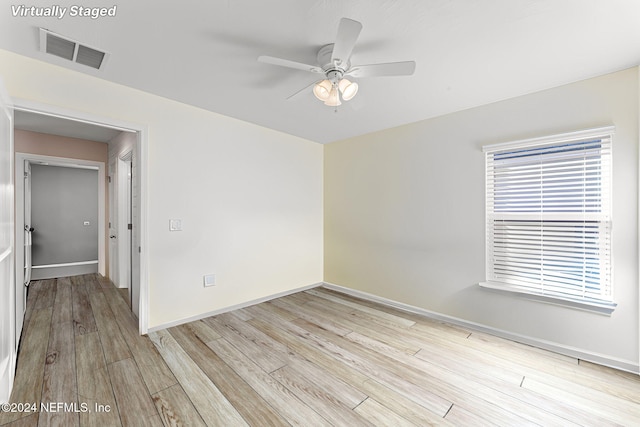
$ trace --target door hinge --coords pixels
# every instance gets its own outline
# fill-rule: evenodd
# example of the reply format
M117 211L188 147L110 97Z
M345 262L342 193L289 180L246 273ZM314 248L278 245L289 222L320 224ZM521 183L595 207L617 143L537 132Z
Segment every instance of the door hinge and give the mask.
M138 252L141 253L141 248L139 245L138 250Z
M112 180L111 176L108 176L108 181L110 184Z
M128 226L128 230L132 230L133 227L131 223L129 223Z

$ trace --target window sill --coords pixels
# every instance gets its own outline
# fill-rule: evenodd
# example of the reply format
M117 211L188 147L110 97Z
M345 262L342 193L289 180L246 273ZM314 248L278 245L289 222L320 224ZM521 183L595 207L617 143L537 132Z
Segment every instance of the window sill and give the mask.
M483 288L504 293L514 294L530 300L576 309L604 315L610 316L618 305L613 302L609 303L600 301L590 300L582 300L552 296L525 291L514 286L499 282L480 282L479 286Z

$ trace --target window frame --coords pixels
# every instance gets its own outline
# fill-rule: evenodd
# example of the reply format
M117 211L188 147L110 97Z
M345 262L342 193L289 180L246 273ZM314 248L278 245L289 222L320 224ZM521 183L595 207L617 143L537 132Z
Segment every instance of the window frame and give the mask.
M495 171L490 163L494 155L508 150L518 151L547 147L559 146L594 139L608 140L608 158L599 158L598 167L607 162L608 166L604 187L599 187L608 193L607 211L600 215L609 219L605 222L599 219L598 224L608 227L608 236L612 237L612 185L613 177L612 154L613 138L615 131L615 126L608 126L598 128L503 143L486 145L482 147L485 157L485 254L486 260L485 281L478 283L482 288L522 296L528 299L553 304L609 315L614 311L617 305L614 301L613 288L613 246L610 239L608 249L608 282L610 290L607 299L597 299L555 294L551 295L539 289L545 288L542 277L538 284L529 286L493 279L494 266L491 256L495 248L492 244L493 238L490 234L494 229L489 219L501 216L494 211L495 205L491 197L495 188L490 188L495 179L495 175L489 175L491 171ZM539 222L552 221L547 215L551 215L541 207L540 211L529 212L528 215L539 216ZM572 216L578 217L582 214L582 222L586 223L585 217L587 213L576 213L568 214L566 219L554 221L570 221ZM513 213L502 213L506 217L513 216ZM510 221L502 217L501 222ZM597 286L603 286L601 280Z

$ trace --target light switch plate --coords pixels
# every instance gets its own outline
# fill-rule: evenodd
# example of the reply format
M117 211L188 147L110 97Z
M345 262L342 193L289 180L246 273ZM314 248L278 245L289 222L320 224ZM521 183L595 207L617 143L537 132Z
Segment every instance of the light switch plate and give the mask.
M170 219L170 231L182 231L182 220L180 219Z

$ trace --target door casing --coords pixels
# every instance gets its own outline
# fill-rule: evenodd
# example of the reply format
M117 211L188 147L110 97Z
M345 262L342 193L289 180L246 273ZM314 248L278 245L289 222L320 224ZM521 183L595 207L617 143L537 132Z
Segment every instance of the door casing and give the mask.
M20 177L24 176L25 168L25 163L45 163L52 165L67 167L90 167L98 169L98 230L105 230L106 221L105 216L105 167L104 163L84 160L38 155L26 153L15 153L16 165L16 176ZM23 248L25 245L25 235L24 231L25 225L25 203L29 202L25 198L24 179L16 180L16 217L15 221L16 231L16 248ZM98 233L98 272L104 276L106 272L105 234L104 232ZM20 284L24 283L25 275L25 252L20 250L16 252L16 287Z
M7 403L12 390L15 372L17 351L15 344L17 342L16 333L15 261L14 218L14 186L13 137L13 115L12 102L5 89L1 78L0 81L0 133L0 166L2 173L0 180L0 310L0 403Z

